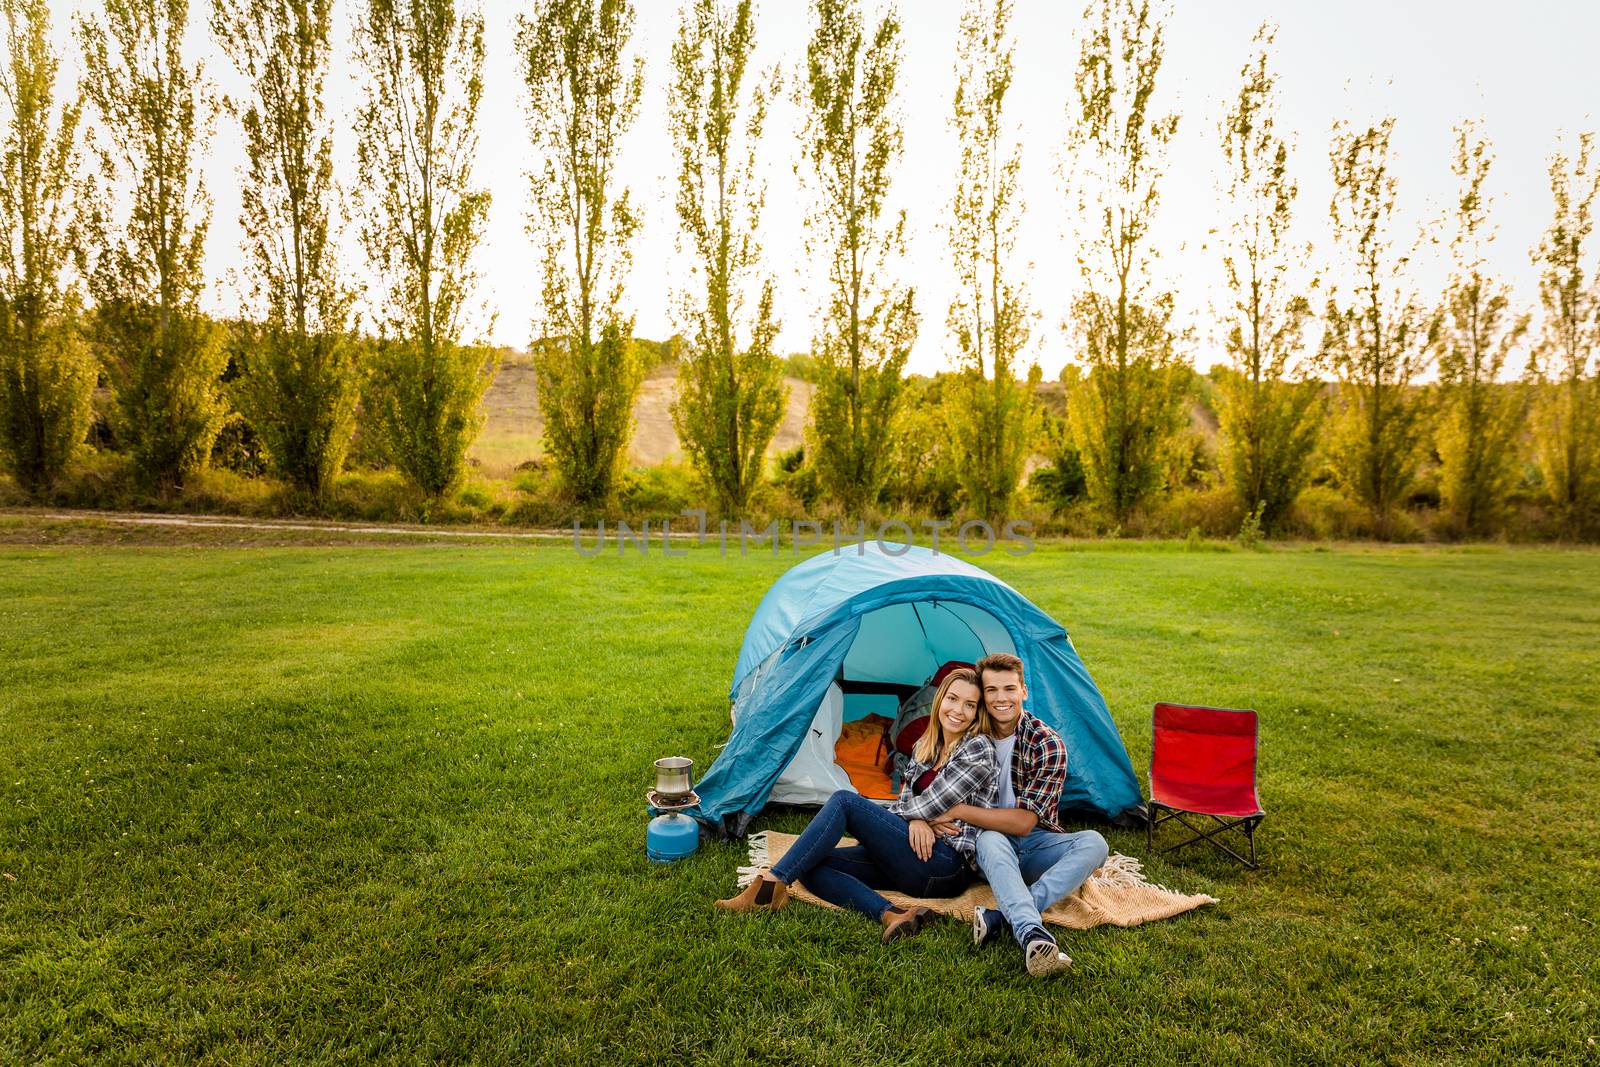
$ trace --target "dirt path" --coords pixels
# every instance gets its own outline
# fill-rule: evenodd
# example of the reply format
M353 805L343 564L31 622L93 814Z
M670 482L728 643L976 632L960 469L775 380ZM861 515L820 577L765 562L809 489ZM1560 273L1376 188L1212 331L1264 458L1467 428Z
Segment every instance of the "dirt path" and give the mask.
M353 534L406 535L436 537L490 537L548 539L568 536L555 531L512 531L450 530L422 527L347 525L333 522L319 523L298 523L228 518L196 518L185 516L95 512L86 514L39 512L36 517L57 521L92 520L134 525L239 528L262 530L332 531Z
M572 545L572 528L452 528L414 524L368 524L332 521L256 519L230 516L19 508L0 508L0 545L81 544L222 546L243 547L375 545L518 544ZM687 543L699 537L692 524L681 524L670 533L674 543ZM584 525L580 540L590 555L597 546L595 527ZM652 521L647 535L653 551L662 544L662 524ZM607 523L607 546L616 544L618 533L614 524ZM635 537L644 531L633 529Z
M0 543L25 544L63 543L284 545L460 543L507 542L557 542L571 539L571 531L533 530L451 529L417 525L379 525L308 520L298 521L127 512L0 509Z

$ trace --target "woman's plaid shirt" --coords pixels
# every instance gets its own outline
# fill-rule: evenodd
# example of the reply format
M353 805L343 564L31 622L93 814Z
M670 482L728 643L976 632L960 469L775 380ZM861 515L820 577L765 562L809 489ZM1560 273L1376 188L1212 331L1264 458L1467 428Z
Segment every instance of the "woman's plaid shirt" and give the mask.
M921 794L914 794L914 784L930 767L912 759L903 777L903 784L899 800L888 809L907 819L934 819L960 802L987 808L995 807L999 784L995 743L992 738L974 733L966 736L957 744L948 761ZM971 862L975 857L978 828L958 821L961 831L957 836L941 838Z

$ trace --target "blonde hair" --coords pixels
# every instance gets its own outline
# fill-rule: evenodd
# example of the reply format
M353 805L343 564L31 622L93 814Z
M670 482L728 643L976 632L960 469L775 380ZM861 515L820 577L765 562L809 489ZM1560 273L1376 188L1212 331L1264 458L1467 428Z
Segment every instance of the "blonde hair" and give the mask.
M929 724L915 744L912 755L917 762L925 766L942 766L956 746L966 735L975 732L992 738L995 734L994 722L983 700L978 672L970 668L957 668L945 676L936 693L932 704ZM966 682L979 690L977 714L960 735L947 737L939 712L948 690L956 682Z

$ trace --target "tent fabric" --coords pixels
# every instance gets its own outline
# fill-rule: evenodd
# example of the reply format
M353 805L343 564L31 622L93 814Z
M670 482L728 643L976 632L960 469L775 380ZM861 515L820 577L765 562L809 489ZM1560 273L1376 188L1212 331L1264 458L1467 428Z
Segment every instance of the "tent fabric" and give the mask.
M728 742L696 787L701 803L687 810L715 833L740 835L772 796L773 788L804 743L825 695L838 677L920 684L948 659L975 660L988 651L1011 651L1023 658L1029 692L1028 711L1061 733L1069 748L1069 769L1061 807L1112 819L1141 807L1141 793L1128 757L1103 698L1060 625L1008 585L969 563L923 547L869 543L821 553L793 567L766 592L749 624L730 685L734 725Z
M804 805L821 805L835 791L853 788L851 777L835 760L835 742L841 732L844 709L844 694L837 684L830 684L818 706L810 726L779 780L775 782L769 797L771 802Z
M760 602L748 628L737 661L729 698L733 698L746 675L794 636L844 604L887 583L905 579L926 580L942 576L982 581L1010 591L1010 587L978 568L952 556L916 546L893 546L904 553L884 551L879 542L868 542L834 551L825 551L793 567L774 584Z

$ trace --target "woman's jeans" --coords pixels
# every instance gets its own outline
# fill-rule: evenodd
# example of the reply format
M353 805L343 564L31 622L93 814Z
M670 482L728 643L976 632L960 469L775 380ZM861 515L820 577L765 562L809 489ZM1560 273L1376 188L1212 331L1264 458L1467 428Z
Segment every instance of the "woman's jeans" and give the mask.
M963 892L974 876L962 856L942 840L936 840L929 861L920 860L910 847L909 822L851 791L836 791L771 872L786 884L799 880L806 889L832 904L852 908L878 921L893 905L875 890L888 889L916 897L953 897ZM847 834L859 841L857 847L839 848L837 842Z

